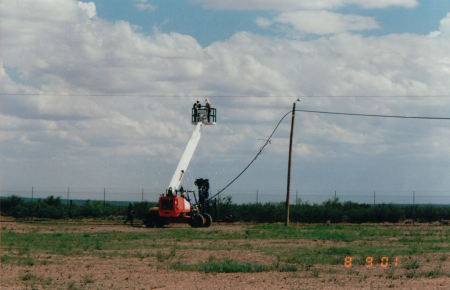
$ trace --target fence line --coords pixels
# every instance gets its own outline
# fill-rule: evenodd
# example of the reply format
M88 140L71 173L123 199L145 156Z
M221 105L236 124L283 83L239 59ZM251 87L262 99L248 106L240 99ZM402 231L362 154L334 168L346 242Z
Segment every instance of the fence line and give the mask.
M389 203L398 204L437 204L450 205L450 191L440 190L433 190L425 191L413 190L409 191L403 190L358 190L325 190L321 189L300 191L302 190L295 189L291 191L290 200L291 204L302 203L322 203L328 200L332 200L336 198L343 202L349 201L358 203L373 204ZM38 199L43 199L50 196L59 197L64 200L96 200L105 202L108 201L151 201L156 202L162 190L148 189L142 187L130 189L121 188L118 190L114 187L110 187L92 188L92 190L87 190L82 187L68 187L64 188L50 187L41 187L33 186L27 190L23 189L0 189L0 196L3 197L14 195L25 198ZM285 194L284 190L266 190L257 189L246 191L237 191L221 194L222 198L231 197L234 203L252 203L281 202L285 201Z

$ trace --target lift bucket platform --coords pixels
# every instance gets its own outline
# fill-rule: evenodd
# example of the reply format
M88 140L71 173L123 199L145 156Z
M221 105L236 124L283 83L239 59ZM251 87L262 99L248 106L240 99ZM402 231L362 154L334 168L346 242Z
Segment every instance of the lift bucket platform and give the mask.
M192 124L196 124L200 122L201 122L205 125L215 125L216 123L216 110L215 108L211 108L209 109L209 113L208 115L208 110L206 107L202 107L196 110L192 107L192 116L191 120Z

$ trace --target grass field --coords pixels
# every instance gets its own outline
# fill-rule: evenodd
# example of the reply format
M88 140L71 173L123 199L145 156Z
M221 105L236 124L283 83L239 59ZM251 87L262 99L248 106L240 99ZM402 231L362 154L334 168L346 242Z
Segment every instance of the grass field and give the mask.
M413 287L420 288L429 287L446 289L450 283L450 227L437 225L333 225L294 225L287 227L282 225L222 224L206 229L194 229L180 225L162 229L150 229L110 223L106 224L90 220L78 221L28 223L3 220L1 234L2 288L95 289L114 288L150 289L165 288L177 289L248 288L273 288L304 289L310 288Z

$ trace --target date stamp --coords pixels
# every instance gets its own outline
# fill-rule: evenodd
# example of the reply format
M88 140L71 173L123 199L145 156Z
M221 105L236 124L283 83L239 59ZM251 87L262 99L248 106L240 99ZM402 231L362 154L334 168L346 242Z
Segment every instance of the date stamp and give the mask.
M385 269L389 267L389 265L390 261L388 256L381 256L379 260L380 261L375 261L373 256L367 256L365 259L365 267L368 268L372 268L379 265L380 267ZM346 256L344 260L344 267L348 269L352 267L353 260L352 256ZM395 266L393 267L398 267L399 261L399 260L398 256L395 256L391 261L391 265Z

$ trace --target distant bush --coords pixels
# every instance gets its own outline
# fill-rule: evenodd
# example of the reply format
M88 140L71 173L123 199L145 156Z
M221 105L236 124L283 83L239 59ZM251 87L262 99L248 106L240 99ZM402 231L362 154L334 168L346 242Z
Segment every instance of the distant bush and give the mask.
M17 212L22 209L24 202L24 200L14 195L2 200L0 203L0 208L2 215L8 215L12 216L17 217Z
M450 206L437 206L425 205L407 206L388 204L380 204L375 206L350 202L341 203L337 198L320 204L311 204L305 203L290 205L290 218L291 222L312 223L321 223L330 222L334 223L345 222L353 223L376 222L396 222L408 219L413 219L423 222L429 222L450 219ZM81 218L85 217L98 218L105 218L122 217L127 215L128 203L119 204L111 202L92 201L88 200L84 202L70 203L62 202L61 198L51 196L45 199L29 200L14 196L10 196L1 200L0 204L1 214L21 218L28 218L32 217L57 219L64 218ZM280 222L284 221L285 207L284 203L268 203L236 204L232 203L231 198L227 197L210 203L209 208L214 220L265 223ZM156 203L144 202L132 202L135 218L144 219L150 207L156 206Z

